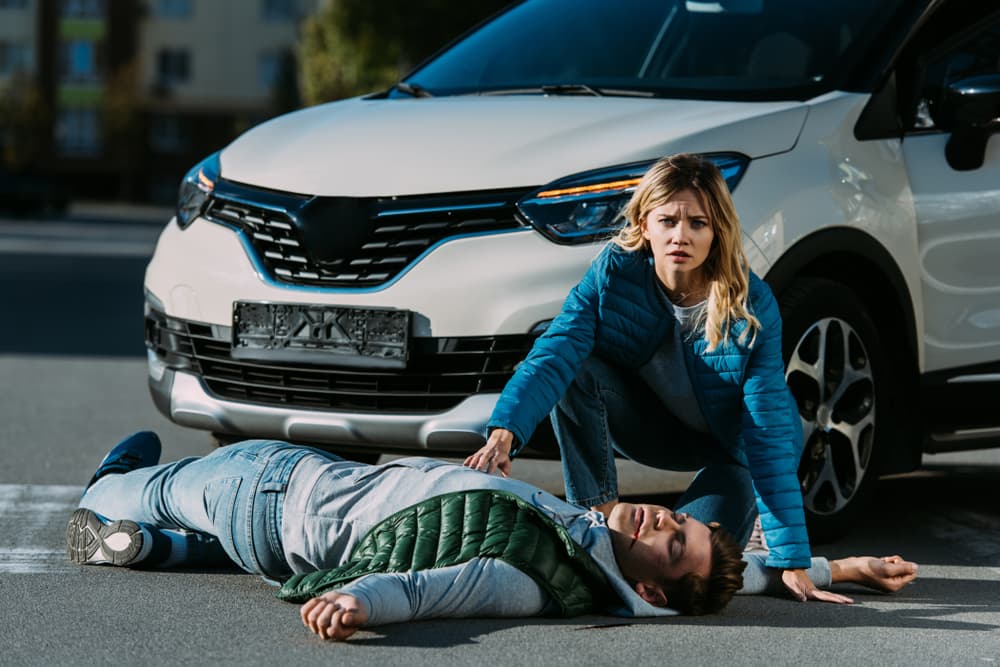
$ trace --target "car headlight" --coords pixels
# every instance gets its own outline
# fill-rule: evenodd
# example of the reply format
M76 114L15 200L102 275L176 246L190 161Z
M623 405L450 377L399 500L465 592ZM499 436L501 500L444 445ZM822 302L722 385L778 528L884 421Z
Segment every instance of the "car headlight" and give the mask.
M220 173L220 167L219 152L215 152L193 167L185 176L180 184L176 215L177 223L182 230L191 224L195 218L203 212L206 202L214 189Z
M528 195L517 203L518 210L527 221L550 240L562 244L580 244L608 238L623 225L622 211L645 172L656 161L644 161L569 176L549 184ZM718 166L730 190L734 190L750 160L741 154L728 153L703 155Z

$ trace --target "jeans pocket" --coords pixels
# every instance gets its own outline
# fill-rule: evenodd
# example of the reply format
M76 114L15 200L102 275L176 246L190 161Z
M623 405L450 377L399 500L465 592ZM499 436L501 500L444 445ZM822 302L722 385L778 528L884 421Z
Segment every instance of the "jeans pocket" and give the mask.
M242 477L231 477L211 481L206 484L204 495L204 501L207 515L215 529L215 535L228 555L244 569L252 571L242 554L246 546L245 530L240 530L246 522L237 516L237 497L242 481Z

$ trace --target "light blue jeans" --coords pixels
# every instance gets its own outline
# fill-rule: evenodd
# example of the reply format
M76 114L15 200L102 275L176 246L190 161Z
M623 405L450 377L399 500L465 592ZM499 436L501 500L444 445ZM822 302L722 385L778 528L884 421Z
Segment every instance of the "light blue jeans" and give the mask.
M699 471L691 485L679 499L675 511L684 512L703 522L717 521L743 545L749 538L757 512L752 481L748 468L735 459L713 436L695 431L679 420L640 377L593 356L583 362L576 377L550 415L560 449L567 500L583 506L595 506L619 497L615 452L642 464L661 469L680 471Z
M231 560L245 570L273 580L285 579L292 574L285 560L281 537L282 506L286 487L294 467L306 454L318 451L275 441L249 441L237 447L223 447L204 457L192 457L123 474L111 474L100 479L84 493L80 506L112 519L128 519L149 525L154 529L179 529L206 534L201 547L185 558L184 566L218 565L218 545Z

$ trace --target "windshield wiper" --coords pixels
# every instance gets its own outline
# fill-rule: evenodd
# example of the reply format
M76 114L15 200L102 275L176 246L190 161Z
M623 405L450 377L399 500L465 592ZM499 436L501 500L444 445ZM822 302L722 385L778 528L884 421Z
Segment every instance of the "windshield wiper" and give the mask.
M647 90L610 88L602 88L601 93L606 96L621 97L632 97L651 98L657 95L652 91Z
M605 96L602 91L586 84L552 84L543 86L522 87L502 88L487 90L474 91L466 94L488 96L521 95L542 93L548 95L580 95Z
M541 86L541 91L546 94L553 95L575 95L584 94L596 96L604 96L603 92L586 84L556 84L552 85L545 85Z
M544 94L559 96L560 95L590 95L602 97L632 97L649 98L656 97L656 92L649 90L618 88L596 87L585 84L553 84L536 87L502 88L493 90L479 91L465 94L489 96L536 94L540 92Z
M433 96L428 90L417 84L400 81L395 84L394 88L399 91L417 98L428 98Z
M585 84L558 84L560 85L542 86L541 90L546 94L561 95L587 94L596 96L627 97L639 97L648 98L656 96L652 91L623 88L596 87Z

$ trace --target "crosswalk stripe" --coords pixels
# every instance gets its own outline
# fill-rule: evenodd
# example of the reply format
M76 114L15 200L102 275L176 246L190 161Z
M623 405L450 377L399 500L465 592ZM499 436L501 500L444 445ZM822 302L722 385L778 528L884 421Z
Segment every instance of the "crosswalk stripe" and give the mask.
M0 551L0 574L28 574L51 573L62 571L71 571L79 568L68 560L65 549L58 550L49 549L12 548L8 550Z
M68 560L63 543L66 522L78 503L82 490L81 486L0 484L0 574L30 574L74 571L80 569Z

